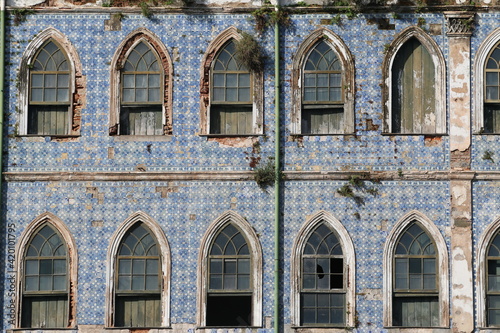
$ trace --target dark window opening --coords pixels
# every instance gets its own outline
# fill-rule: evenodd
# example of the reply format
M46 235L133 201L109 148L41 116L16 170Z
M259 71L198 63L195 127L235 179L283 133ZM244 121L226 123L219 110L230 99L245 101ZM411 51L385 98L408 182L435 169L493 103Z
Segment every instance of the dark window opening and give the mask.
M251 295L208 295L207 302L207 326L234 327L251 326L252 318L252 299Z

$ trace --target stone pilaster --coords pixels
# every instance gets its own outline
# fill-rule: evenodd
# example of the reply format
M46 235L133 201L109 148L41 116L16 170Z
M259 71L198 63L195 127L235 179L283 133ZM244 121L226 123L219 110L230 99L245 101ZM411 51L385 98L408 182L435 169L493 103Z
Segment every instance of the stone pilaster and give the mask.
M474 328L473 279L472 250L472 176L468 177L468 172L470 168L471 126L471 86L470 73L471 69L470 56L470 37L472 33L473 21L473 14L463 13L446 13L447 31L449 46L449 112L450 158L451 178L450 182L451 206L451 293L452 300L451 319L453 332L472 332Z

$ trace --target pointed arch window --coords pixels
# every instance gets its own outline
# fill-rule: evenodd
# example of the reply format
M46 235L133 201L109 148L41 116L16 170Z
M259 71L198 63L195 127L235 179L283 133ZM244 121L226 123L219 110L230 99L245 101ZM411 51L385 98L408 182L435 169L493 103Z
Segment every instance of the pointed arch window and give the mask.
M64 328L69 326L69 306L68 299L69 295L68 268L68 253L66 245L58 231L47 223L38 228L28 243L23 258L22 300L21 321L21 328Z
M156 238L144 223L138 222L133 225L125 234L120 243L117 255L115 273L116 282L115 297L115 315L114 322L116 327L157 327L161 326L161 318L162 314L161 307L161 260Z
M416 327L428 327L439 326L440 319L438 277L438 261L436 247L432 239L421 227L418 223L412 223L402 234L398 240L394 251L393 292L393 326Z
M136 46L131 49L124 63L121 73L121 97L120 120L120 135L159 135L163 134L163 83L163 72L160 67L161 63L155 50L149 46L146 42L140 41Z
M400 33L388 49L383 64L383 99L385 124L384 132L388 133L405 134L446 134L446 65L438 44L424 31L418 27L413 26L407 28Z
M500 327L500 235L498 230L488 247L486 262L487 260L486 301L486 318L488 327Z
M38 51L30 67L29 92L28 119L27 134L46 135L68 135L72 119L71 112L71 78L70 65L68 57L64 51L55 40L49 39Z
M407 133L411 134L424 133L437 133L436 120L436 89L435 66L430 53L427 49L417 38L413 37L403 44L401 48L395 56L392 71L392 132L397 133Z
M485 63L484 73L485 77L484 84L484 118L483 131L486 133L500 133L500 80L499 82L500 74L500 44L497 44L490 52Z
M253 294L251 260L251 256L247 242L240 230L232 224L227 224L218 234L211 245L208 260L209 276L208 280L207 311L206 326L222 326L226 327L247 326L252 326L252 298Z
M253 97L252 90L253 74L242 64L235 57L236 46L235 41L231 40L225 44L216 56L212 64L212 88L210 120L210 134L233 134L237 135L248 134L253 134Z
M302 253L301 274L302 276L300 298L300 325L305 326L309 325L338 326L345 327L346 317L346 278L343 251L338 237L334 231L324 223L322 223L312 231L305 245Z
M343 71L342 64L338 56L325 40L320 40L312 49L305 62L303 71L302 110L301 130L302 134L322 134L343 133L344 124L344 94Z

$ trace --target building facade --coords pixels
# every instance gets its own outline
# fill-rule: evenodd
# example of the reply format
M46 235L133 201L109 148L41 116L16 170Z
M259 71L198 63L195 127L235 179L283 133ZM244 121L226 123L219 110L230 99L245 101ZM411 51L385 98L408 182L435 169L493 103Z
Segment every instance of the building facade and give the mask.
M7 3L3 175L3 330L10 332L420 332L492 332L500 328L500 138L500 23L497 3L286 3L276 10L273 4L250 2L121 3L15 2ZM276 189L274 181L276 159L282 176Z

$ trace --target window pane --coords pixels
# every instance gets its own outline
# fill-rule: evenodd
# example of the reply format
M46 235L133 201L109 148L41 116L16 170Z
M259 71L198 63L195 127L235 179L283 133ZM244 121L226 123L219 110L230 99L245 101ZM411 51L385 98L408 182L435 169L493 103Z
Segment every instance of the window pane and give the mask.
M236 275L230 274L225 274L224 277L224 289L237 289L236 280Z
M149 259L145 262L147 263L146 268L146 273L151 274L158 274L158 260L156 259Z
M211 259L210 262L210 272L213 273L222 273L222 259Z
M61 291L66 290L66 277L65 275L63 276L54 276L53 285L53 290L57 290Z
M226 86L229 87L237 87L238 85L238 75L236 74L227 74L226 77Z
M40 276L40 290L42 290L47 291L52 290L52 275L48 275L50 276Z
M44 84L45 88L50 87L56 87L56 80L57 76L54 74L46 74L44 77Z
M238 79L239 79L238 86L241 87L250 87L250 74L239 74Z
M66 272L66 260L64 259L56 259L58 260L54 260L54 274L65 274Z
M145 260L143 259L134 259L132 263L133 267L132 265L133 273L136 274L141 274L145 273Z
M123 74L123 87L126 88L134 88L135 86L135 75L131 74Z
M118 281L118 290L130 290L131 286L131 276L119 276Z
M140 276L134 275L132 278L132 290L145 290L145 278L144 276Z
M69 75L65 74L59 74L57 77L57 86L61 88L64 88L69 86Z
M227 88L226 91L226 101L230 102L234 102L238 101L238 99L237 92L238 94L238 89L234 88Z
M498 73L496 72L487 72L486 75L486 85L490 86L497 85L499 84L498 77Z
M210 274L210 278L209 289L214 289L219 290L217 289L222 289L222 274Z
M157 274L156 276L146 276L146 290L152 291L157 290L159 289L159 285L158 281L159 281Z
M119 271L120 275L122 273L130 274L131 272L131 260L129 259L120 259L119 262Z
M45 89L44 92L44 101L48 102L51 101L56 101L56 89Z
M37 275L39 266L38 264L38 260L26 260L26 274L29 275Z
M52 268L52 260L47 260L42 259L41 261L40 259L40 274L51 274L53 273Z
M43 101L43 89L32 89L31 92L31 101L35 102L39 101Z
M238 262L238 273L241 274L249 274L250 272L250 260L248 259L239 259Z
M26 277L25 282L26 280L25 290L28 291L35 291L39 290L38 283L38 277L36 276L34 277Z
M31 85L33 87L43 87L43 74L33 74L31 78L32 78Z
M238 275L238 289L241 290L245 290L250 289L250 276L248 275Z
M148 91L147 89L136 89L136 102L145 102L147 101Z
M224 262L224 273L236 273L236 260L232 260L226 259Z

